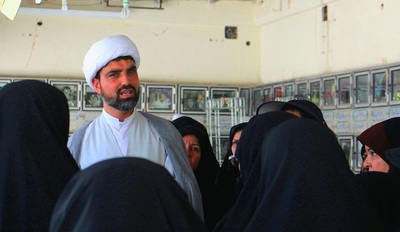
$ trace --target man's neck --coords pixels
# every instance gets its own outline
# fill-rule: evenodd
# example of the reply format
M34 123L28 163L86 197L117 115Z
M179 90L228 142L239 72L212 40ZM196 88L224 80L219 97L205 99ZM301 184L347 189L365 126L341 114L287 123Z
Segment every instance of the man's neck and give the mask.
M123 111L119 110L107 105L108 104L104 104L104 110L110 115L114 117L119 119L120 122L122 122L127 118L133 114L134 110L134 109L127 111Z

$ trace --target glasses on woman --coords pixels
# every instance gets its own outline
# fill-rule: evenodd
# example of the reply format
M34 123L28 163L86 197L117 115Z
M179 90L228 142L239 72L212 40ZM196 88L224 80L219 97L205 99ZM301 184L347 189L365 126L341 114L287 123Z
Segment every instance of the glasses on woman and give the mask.
M239 161L235 155L232 155L228 157L228 159L233 166L235 167L239 167Z

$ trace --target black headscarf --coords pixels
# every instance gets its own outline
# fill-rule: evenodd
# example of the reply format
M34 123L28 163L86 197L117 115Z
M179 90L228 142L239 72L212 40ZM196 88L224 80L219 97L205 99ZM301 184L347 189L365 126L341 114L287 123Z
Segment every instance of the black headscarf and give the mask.
M380 231L379 224L369 206L365 195L357 188L353 173L349 168L344 152L338 142L334 133L324 125L314 120L298 118L283 123L275 128L267 135L262 147L261 163L262 167L260 185L257 208L245 231L355 231Z
M298 117L286 112L274 111L252 117L242 132L242 134L237 146L236 155L240 162L240 177L243 187L235 203L218 224L214 231L243 231L254 212L257 202L257 192L259 187L260 171L261 164L260 166L261 147L265 134L274 127L285 121L294 119Z
M390 174L398 176L400 179L400 147L396 147L398 148L391 149L386 152L386 156L389 163L390 168L389 171Z
M243 130L247 124L247 122L244 122L231 127L230 132L229 140L227 149L227 153L225 156L219 172L215 182L219 190L223 196L220 203L223 207L226 213L232 206L236 200L238 193L239 189L237 177L238 178L240 174L238 167L232 165L228 158L233 155L231 150L232 142L234 135L239 131Z
M273 101L269 101L264 103L258 107L257 111L257 115L260 114L273 111L284 111L288 109L295 109L300 111L302 115L302 118L308 118L313 119L320 122L324 124L326 124L322 112L318 106L312 102L307 100L291 100L287 102Z
M58 89L48 84L38 81L28 80L7 84L0 92L0 227L0 231L47 231L49 224L52 210L60 193L73 175L79 169L67 147L69 127L69 111L65 95Z
M208 135L207 131L203 124L192 118L185 116L179 118L172 121L172 122L178 130L182 136L192 134L198 138L201 151L201 156L199 164L194 173L200 189L202 196L204 215L205 222L208 230L212 229L222 216L222 211L220 202L221 196L214 183L220 168L213 151Z
M132 231L205 231L205 226L190 205L184 192L164 167L142 158L126 157L120 157L99 162L76 174L68 184L58 200L51 220L50 231L83 231L87 232Z

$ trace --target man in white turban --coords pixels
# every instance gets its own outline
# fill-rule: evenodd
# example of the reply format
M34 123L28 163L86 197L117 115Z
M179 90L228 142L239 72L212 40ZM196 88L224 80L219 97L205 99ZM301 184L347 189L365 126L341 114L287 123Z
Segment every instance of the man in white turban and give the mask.
M69 148L79 166L83 169L99 161L117 157L139 157L152 161L165 167L188 195L189 200L201 218L203 218L203 212L200 191L188 160L181 135L169 121L147 113L133 110L139 99L139 79L137 71L140 64L140 57L136 45L127 37L122 34L105 38L93 44L85 56L83 64L83 70L87 83L99 94L103 97L104 107L101 115L89 123L78 129L71 137L68 143Z

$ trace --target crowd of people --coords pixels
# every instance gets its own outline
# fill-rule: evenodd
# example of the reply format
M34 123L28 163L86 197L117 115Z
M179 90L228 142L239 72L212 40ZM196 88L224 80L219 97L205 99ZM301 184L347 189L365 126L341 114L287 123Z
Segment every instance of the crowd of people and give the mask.
M87 82L103 99L103 110L100 116L80 128L68 140L69 124L68 100L61 90L44 82L29 80L7 84L0 92L0 166L0 231L235 231L400 231L400 203L400 118L391 118L370 127L357 137L363 147L360 154L363 160L362 171L355 174L351 170L335 134L329 129L319 108L308 100L293 100L286 102L267 102L259 106L257 113L247 122L234 125L230 130L228 150L221 166L217 162L206 127L192 117L180 116L171 121L134 109L139 97L139 79L137 70L140 64L140 57L135 44L126 36L118 35L105 38L93 44L84 58L83 69Z

